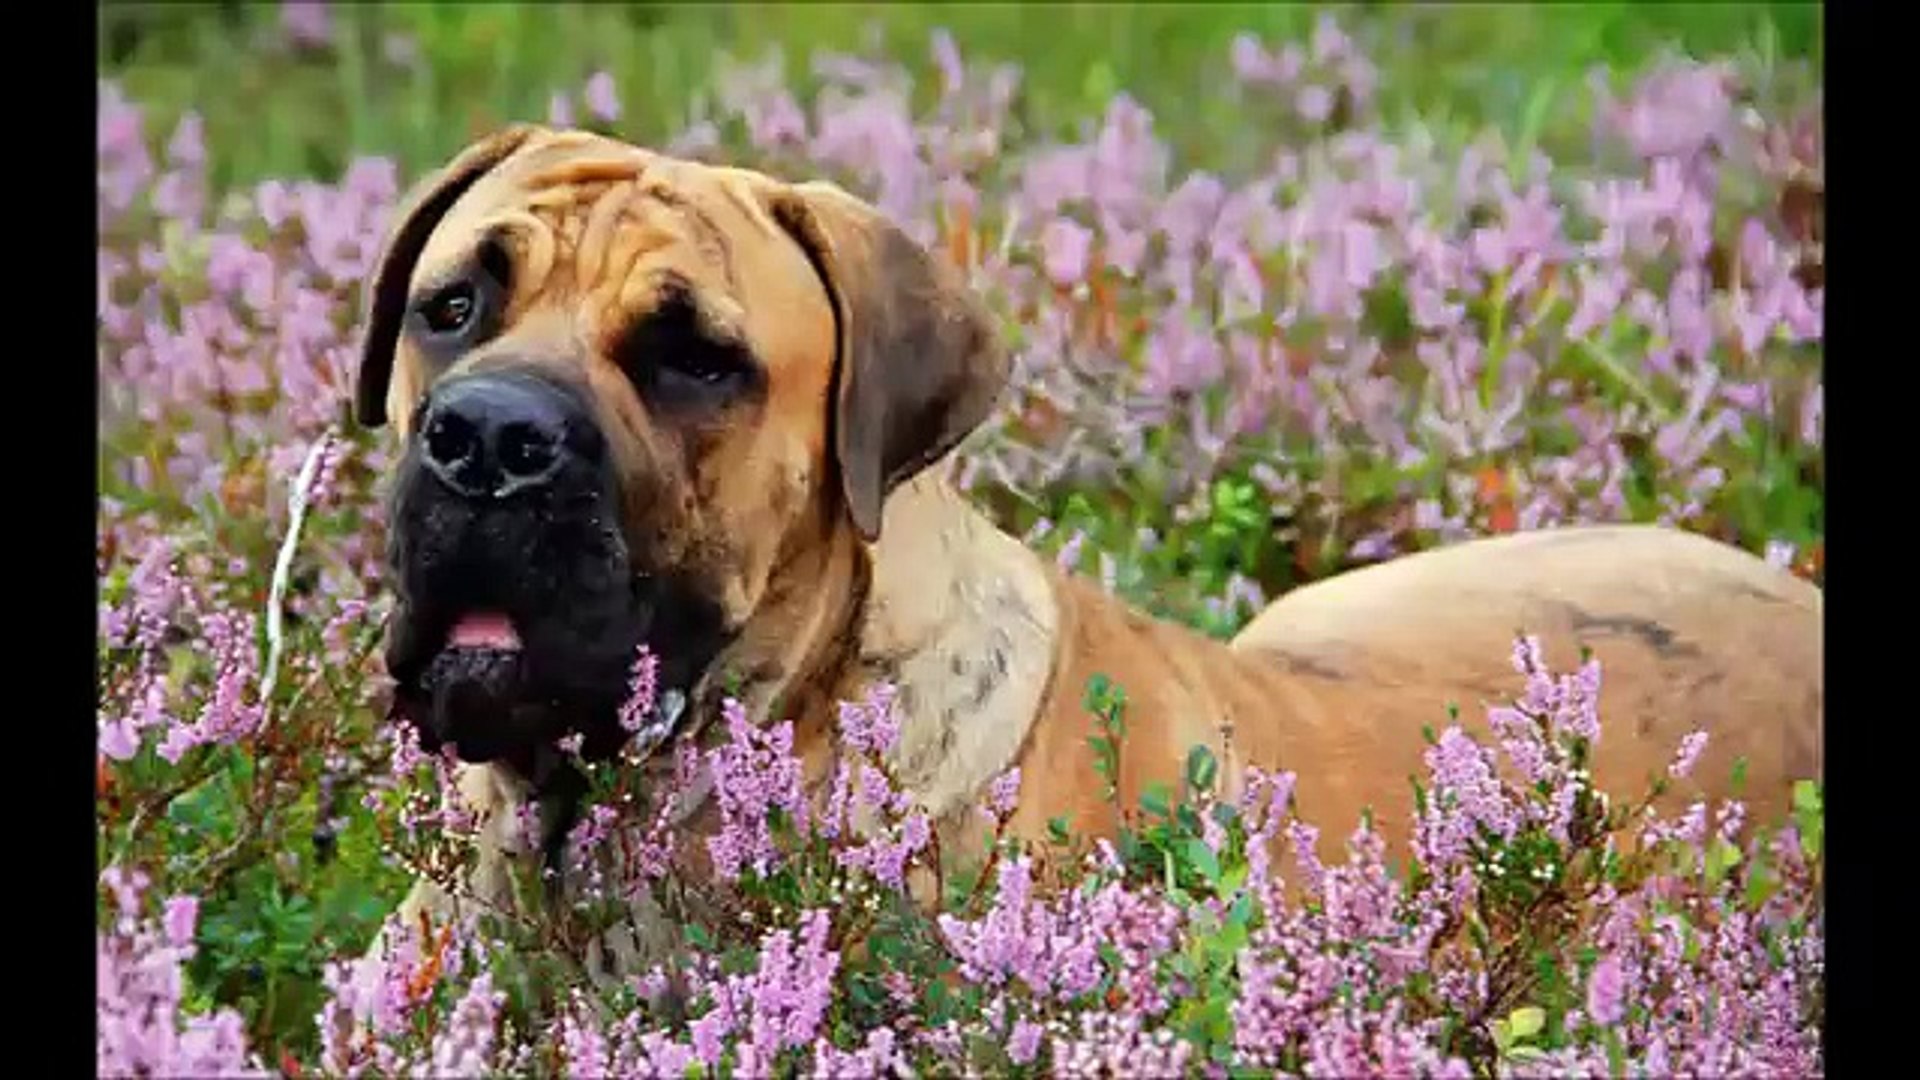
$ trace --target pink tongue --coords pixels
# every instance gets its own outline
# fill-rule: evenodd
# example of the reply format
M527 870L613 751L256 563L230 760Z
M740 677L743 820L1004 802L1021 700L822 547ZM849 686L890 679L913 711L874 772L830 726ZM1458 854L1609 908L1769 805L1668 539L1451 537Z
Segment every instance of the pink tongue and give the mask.
M449 636L449 645L456 647L470 647L509 650L521 648L521 641L510 620L503 614L495 612L478 612L463 617L452 629Z

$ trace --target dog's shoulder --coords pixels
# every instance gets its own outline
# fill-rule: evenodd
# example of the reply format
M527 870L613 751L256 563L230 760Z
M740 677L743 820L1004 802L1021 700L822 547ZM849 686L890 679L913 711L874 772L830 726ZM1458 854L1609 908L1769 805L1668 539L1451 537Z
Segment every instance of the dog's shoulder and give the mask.
M881 536L872 553L872 592L861 629L860 653L865 676L895 683L902 725L895 763L902 781L936 815L962 808L1018 757L1052 684L1066 612L1043 561L1016 539L1002 532L934 469L906 485L889 500Z

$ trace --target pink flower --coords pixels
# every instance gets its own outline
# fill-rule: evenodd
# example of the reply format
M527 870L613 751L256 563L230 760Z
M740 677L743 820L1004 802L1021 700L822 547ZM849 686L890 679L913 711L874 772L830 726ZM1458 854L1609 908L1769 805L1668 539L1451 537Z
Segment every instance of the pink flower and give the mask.
M177 896L168 900L165 909L165 927L169 943L176 947L187 947L192 944L198 912L199 899L192 896Z
M1669 776L1675 779L1682 779L1691 773L1708 741L1708 733L1702 729L1685 736L1668 770Z
M806 828L808 814L798 763L789 756L794 732L790 721L766 729L753 725L740 702L730 699L723 706L730 742L706 753L721 811L721 829L707 841L716 872L725 880L734 880L747 870L763 876L771 870L777 856L771 829L770 811L778 806L801 831Z
M205 1015L187 1015L184 1009L182 963L192 957L190 904L177 897L168 903L165 933L139 914L140 896L149 883L145 875L110 867L101 880L115 895L120 911L110 930L96 935L96 1070L104 1075L209 1075L263 1077L268 1075L246 1045L244 1020L229 1008Z
M1025 1065L1033 1061L1037 1055L1044 1030L1041 1026L1025 1019L1020 1019L1014 1024L1007 1043L1009 1059L1017 1065Z
M1511 838L1519 828L1518 814L1495 775L1492 754L1474 742L1455 724L1442 732L1436 745L1425 752L1427 766L1432 776L1429 809L1416 827L1417 845L1422 851L1422 859L1438 865L1446 865L1465 855L1483 829L1503 839Z
M1331 114L1334 101L1332 92L1323 86L1311 84L1300 88L1295 98L1295 107L1301 117L1311 123L1317 124L1325 121Z
M1619 955L1610 953L1599 961L1589 975L1586 1002L1587 1013L1598 1025L1609 1027L1618 1024L1624 1016L1624 975Z
M646 644L642 643L637 649L630 671L627 697L620 707L618 718L621 727L630 734L638 732L649 721L656 703L658 664L657 658Z
M1077 283L1085 279L1089 268L1093 237L1092 232L1067 218L1055 218L1046 225L1041 236L1044 263L1048 276L1054 283L1064 286Z
M100 752L116 762L130 760L138 751L140 743L138 733L130 718L121 716L107 718L102 723L97 743Z
M1250 84L1285 85L1299 76L1305 63L1305 56L1297 44L1288 43L1276 54L1269 54L1255 35L1243 33L1236 36L1230 46L1230 58L1236 76L1242 81Z
M994 817L1003 819L1011 815L1017 803L1021 781L1021 769L1017 766L1013 766L996 778L989 787L988 806Z
M617 121L621 115L621 106L612 76L603 70L588 78L584 91L584 97L589 111L599 120L610 123Z
M880 756L890 753L899 736L900 718L896 711L897 690L891 683L879 682L870 687L865 700L859 703L843 702L839 707L839 721L841 736L848 746L856 752Z
M965 82L965 68L952 34L943 28L935 31L932 37L931 50L933 59L942 79L942 93L950 97L960 92Z
M493 989L491 972L482 972L470 983L466 992L455 1006L444 1029L434 1039L430 1054L435 1075L482 1076L492 1072L499 1014L507 999L504 993Z
M907 1060L896 1048L896 1035L889 1028L877 1028L868 1032L864 1046L859 1050L842 1052L823 1039L816 1040L814 1052L815 1075L853 1080L888 1078L910 1072Z
M330 7L320 0L284 0L281 6L281 25L290 40L299 45L309 47L322 47L330 43L333 30Z

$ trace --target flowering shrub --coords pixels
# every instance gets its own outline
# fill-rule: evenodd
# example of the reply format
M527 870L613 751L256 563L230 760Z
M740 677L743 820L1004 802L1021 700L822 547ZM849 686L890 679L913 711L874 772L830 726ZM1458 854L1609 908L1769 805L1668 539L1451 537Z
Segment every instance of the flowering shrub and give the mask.
M1432 736L1410 865L1392 869L1365 823L1299 821L1283 774L1226 797L1205 754L1190 760L1186 791L1148 793L1131 828L1109 843L1068 836L1022 851L1001 836L1020 778L1004 776L982 805L983 866L953 866L886 766L895 725L887 687L841 709L842 734L865 755L817 805L801 798L788 732L729 713L721 747L675 753L674 785L639 793L631 760L592 768L593 796L569 843L570 902L557 920L390 927L388 957L359 959L413 876L459 881L475 823L448 783L450 767L386 721L378 661L383 443L345 425L363 284L405 178L384 158L357 159L336 182L290 179L216 192L196 117L155 140L139 105L104 83L99 112L100 337L99 1070L113 1074L765 1074L1283 1072L1313 1074L1818 1074L1823 989L1819 790L1737 848L1738 803L1648 817L1636 793L1592 791L1580 765L1603 726L1596 669L1553 675L1522 641L1516 702ZM957 480L1007 528L1134 602L1224 636L1284 589L1354 564L1474 535L1574 521L1659 519L1725 537L1818 579L1821 559L1822 152L1818 102L1788 99L1762 70L1670 60L1629 88L1596 82L1592 160L1553 162L1494 133L1466 142L1376 113L1383 72L1330 20L1305 41L1238 40L1221 62L1243 135L1211 163L1177 162L1151 114L1123 93L1074 138L1025 128L1018 69L969 64L944 34L932 42L933 86L874 56L815 56L810 97L798 94L779 60L730 67L672 149L844 182L969 269L1016 350L1013 391L961 457ZM685 946L645 976L614 986L588 976L576 958L643 892L685 927ZM555 98L553 119L620 131L620 86L606 76ZM672 827L676 791L713 780L723 829L697 840ZM302 50L326 48L325 6L289 4L287 32ZM1125 726L1123 698L1093 687L1089 735ZM1319 828L1351 830L1347 861L1323 866L1311 854ZM646 717L654 683L640 657L630 718ZM906 901L916 875L933 879L937 911ZM1663 782L1683 783L1702 742L1694 737ZM693 844L711 876L681 872Z

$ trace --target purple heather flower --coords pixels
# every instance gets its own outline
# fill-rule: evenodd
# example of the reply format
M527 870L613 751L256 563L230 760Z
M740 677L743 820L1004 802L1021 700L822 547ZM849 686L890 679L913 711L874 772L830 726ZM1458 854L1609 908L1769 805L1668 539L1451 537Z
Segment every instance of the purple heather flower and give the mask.
M1423 860L1438 865L1448 865L1463 856L1478 839L1478 831L1485 830L1503 839L1511 839L1520 827L1518 816L1495 772L1492 754L1470 738L1455 724L1442 732L1436 745L1425 751L1426 765L1432 777L1428 811L1415 828Z
M908 1071L906 1058L897 1051L895 1033L887 1028L877 1028L868 1032L864 1047L854 1051L841 1051L822 1038L816 1041L814 1049L814 1075L824 1077L879 1080L884 1077L892 1077Z
M1691 773L1706 746L1709 734L1703 730L1698 730L1684 737L1668 770L1669 776L1676 779L1683 779Z
M988 806L994 817L1003 819L1011 816L1017 803L1021 781L1021 769L1015 765L999 776L990 784L988 796Z
M965 83L965 67L952 34L943 28L935 30L931 40L931 55L941 75L943 95L949 97L960 93Z
M610 123L618 121L621 115L621 106L613 78L608 72L600 71L591 76L586 83L583 96L589 110L597 120Z
M310 47L323 47L331 42L333 30L330 6L321 0L283 0L281 7L281 27L290 40L298 45Z
M1086 540L1085 532L1077 528L1056 554L1056 563L1062 570L1073 571L1078 569L1082 550Z
M165 907L165 925L168 942L175 947L186 947L192 945L198 914L199 899L192 896L177 896L168 900Z
M1055 284L1066 286L1085 280L1089 269L1093 235L1089 230L1066 218L1056 218L1047 224L1041 235L1044 266L1049 277Z
M630 668L627 698L620 707L618 719L622 729L631 734L636 733L649 721L656 702L658 659L644 643L637 648L635 658Z
M1309 84L1300 88L1295 98L1295 108L1301 117L1311 123L1317 124L1325 121L1331 115L1334 102L1333 93L1326 87L1316 84Z
M892 750L899 736L901 719L896 710L897 690L891 683L879 682L869 688L863 702L843 702L839 707L840 736L850 748L859 753L884 756Z
M707 841L716 872L725 880L734 880L747 870L763 875L769 872L777 857L768 813L776 807L786 812L796 828L805 829L808 817L798 763L789 756L794 731L790 721L765 729L749 721L742 704L730 698L722 705L730 742L706 753L721 813L721 830Z
M1236 35L1230 46L1230 58L1236 77L1248 84L1283 83L1289 80L1293 73L1285 69L1276 58L1268 53L1255 35L1245 32Z
M482 972L470 984L466 992L453 1009L444 1028L434 1039L431 1052L432 1068L435 1075L480 1076L491 1073L499 1013L506 1000L504 992L493 990L491 973Z
M1016 1020L1008 1039L1007 1045L1009 1058L1015 1065L1025 1065L1031 1063L1037 1056L1044 1030L1040 1025L1025 1019Z
M1620 958L1615 954L1608 954L1597 963L1588 977L1586 1007L1587 1014L1599 1025L1609 1027L1618 1024L1625 1016L1625 978Z
M243 1019L230 1008L199 1016L184 1013L182 964L193 956L191 904L178 897L168 903L164 932L140 915L140 899L149 882L145 874L110 866L101 879L115 895L120 915L96 940L96 1070L109 1075L211 1075L261 1077L268 1075L248 1048Z
M610 1071L611 1048L604 1033L598 1026L580 991L577 987L571 995L570 1006L558 1022L559 1040L569 1076L594 1076L607 1075Z

